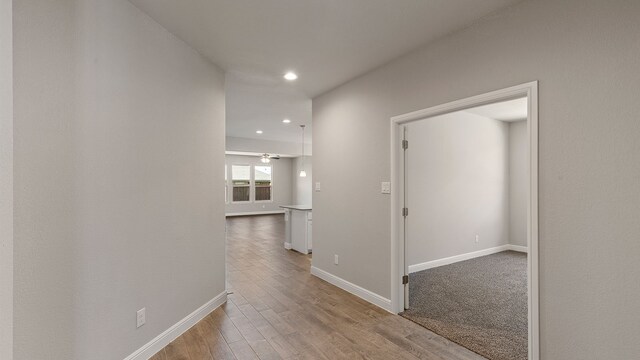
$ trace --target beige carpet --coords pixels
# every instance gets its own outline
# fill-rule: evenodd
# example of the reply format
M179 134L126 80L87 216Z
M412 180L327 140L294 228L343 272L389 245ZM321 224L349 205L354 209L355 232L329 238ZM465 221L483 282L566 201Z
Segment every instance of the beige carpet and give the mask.
M401 315L421 325L434 332L492 360L527 360L528 327L527 322L527 283L526 274L527 254L511 251L499 253L410 274L410 308Z

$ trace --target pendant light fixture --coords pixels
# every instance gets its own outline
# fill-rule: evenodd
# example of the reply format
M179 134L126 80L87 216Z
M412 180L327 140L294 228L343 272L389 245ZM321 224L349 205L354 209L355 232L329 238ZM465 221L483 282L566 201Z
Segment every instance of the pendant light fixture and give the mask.
M305 138L304 139L305 131L305 125L300 125L300 126L302 129L302 168L300 171L299 176L302 177L306 177L305 164L304 165L305 160L304 156L305 156L304 148Z
M270 161L270 156L266 153L261 156L261 162L264 163L269 163Z

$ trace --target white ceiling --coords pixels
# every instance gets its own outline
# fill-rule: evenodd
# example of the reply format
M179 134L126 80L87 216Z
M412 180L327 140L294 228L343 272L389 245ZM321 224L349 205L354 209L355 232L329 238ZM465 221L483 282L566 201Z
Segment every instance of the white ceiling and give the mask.
M261 157L265 154L264 153L252 152L232 151L226 151L225 154L228 155L251 156L252 157ZM267 155L278 156L281 158L291 158L295 157L294 155L282 154L269 154Z
M497 120L509 122L513 121L526 120L528 111L527 98L518 99L495 103L469 109L463 111Z
M281 83L258 77L233 72L226 75L226 135L233 137L288 142L300 142L302 137L301 124L307 125L305 129L305 137L307 142L311 142L311 119L312 115L311 100L306 96L292 87ZM281 122L284 118L291 119L291 124L285 124ZM262 130L264 134L256 134L256 130ZM266 149L255 149L260 152Z
M450 32L457 30L486 15L520 0L129 0L166 28L226 71L231 71L262 78L274 82L285 83L281 76L288 70L295 70L301 76L297 82L286 84L312 97L324 92Z

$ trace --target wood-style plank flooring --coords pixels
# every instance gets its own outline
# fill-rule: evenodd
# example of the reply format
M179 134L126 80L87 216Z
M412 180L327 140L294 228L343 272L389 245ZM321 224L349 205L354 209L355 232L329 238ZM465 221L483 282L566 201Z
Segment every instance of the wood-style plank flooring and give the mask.
M273 359L452 359L476 360L484 358L437 335L404 318L389 313L309 274L311 257L283 249L284 219L282 215L228 218L227 223L227 261L229 301L154 356L152 360Z

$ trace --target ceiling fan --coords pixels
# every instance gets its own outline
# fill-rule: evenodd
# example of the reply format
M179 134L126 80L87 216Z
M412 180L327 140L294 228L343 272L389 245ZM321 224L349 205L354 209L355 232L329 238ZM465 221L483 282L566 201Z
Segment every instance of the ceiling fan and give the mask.
M280 159L280 155L264 153L264 154L261 155L261 162L265 163L269 163L271 159L275 160L279 160Z

